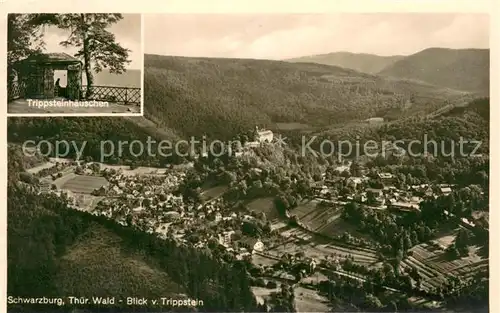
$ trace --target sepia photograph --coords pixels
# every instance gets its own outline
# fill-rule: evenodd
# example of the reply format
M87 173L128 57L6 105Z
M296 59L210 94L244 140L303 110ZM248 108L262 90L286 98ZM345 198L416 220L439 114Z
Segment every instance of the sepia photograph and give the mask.
M254 14L143 14L144 34L144 116L84 116L9 117L7 122L8 156L7 228L8 232L8 312L33 311L98 312L471 312L489 312L490 60L490 15L475 13L390 13ZM8 107L26 112L26 101L37 97L99 99L101 85L137 88L128 68L123 79L106 72L135 64L132 52L125 56L125 41L118 44L120 34L135 32L131 23L108 31L116 33L116 43L100 46L97 40L88 45L90 60L82 49L87 38L109 38L101 28L119 17L105 15L87 25L101 30L84 33L78 16L11 16L19 38L43 38L48 52L12 55L13 85L25 86ZM60 47L68 32L71 52ZM137 106L115 100L115 107Z
M8 113L19 115L60 113L69 115L82 114L110 115L114 113L142 115L142 71L143 63L141 14L100 14L82 13L60 14L32 13L30 14L8 14L7 41Z

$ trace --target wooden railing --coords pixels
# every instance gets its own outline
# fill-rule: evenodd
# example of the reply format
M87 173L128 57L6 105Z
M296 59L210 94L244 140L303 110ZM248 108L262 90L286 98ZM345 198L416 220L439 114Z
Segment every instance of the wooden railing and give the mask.
M87 98L87 86L82 86L82 97L87 100L104 101L116 103L129 104L135 104L139 105L141 101L141 89L139 88L126 87L104 86L91 86L91 93Z
M92 91L88 98L86 96L87 90L87 86L82 86L82 90L81 93L82 99L100 101L104 101L129 105L140 105L141 101L141 88L110 86L92 86ZM24 97L25 91L25 86L15 81L8 90L8 102L10 102Z

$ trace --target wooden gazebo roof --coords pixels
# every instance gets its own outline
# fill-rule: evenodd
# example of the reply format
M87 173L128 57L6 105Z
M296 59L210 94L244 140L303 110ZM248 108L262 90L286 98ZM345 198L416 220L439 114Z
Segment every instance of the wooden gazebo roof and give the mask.
M66 65L83 64L80 60L66 53L41 53L32 55L25 59L16 62L20 65L34 65L38 64L51 65Z

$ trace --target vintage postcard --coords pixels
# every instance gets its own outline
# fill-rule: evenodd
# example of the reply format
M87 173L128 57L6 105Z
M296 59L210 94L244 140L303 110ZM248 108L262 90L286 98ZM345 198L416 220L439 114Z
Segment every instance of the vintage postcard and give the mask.
M276 12L272 1L267 1L269 10L257 9L251 4L237 11L234 0L230 9L215 8L175 10L167 7L141 14L24 14L8 15L17 36L9 42L9 112L13 114L43 113L48 116L12 116L7 118L7 252L8 282L7 303L9 311L134 312L488 312L490 275L490 182L490 119L490 97L495 97L493 44L491 7L476 3L477 10L461 9L462 1L438 10L440 2L396 2L363 1L346 11L334 5L328 10L292 9L293 0ZM50 103L107 102L108 107L54 107ZM21 54L15 53L27 40L45 42ZM83 112L111 116L72 116ZM144 112L140 111L142 89L144 94Z

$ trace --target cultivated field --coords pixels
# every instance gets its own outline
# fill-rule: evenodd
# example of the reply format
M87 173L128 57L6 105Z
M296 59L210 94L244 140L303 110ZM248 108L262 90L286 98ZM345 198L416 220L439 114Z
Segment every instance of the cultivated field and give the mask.
M271 266L277 263L278 263L278 261L277 257L267 257L263 255L257 254L253 254L252 257L252 263L255 265L267 267L265 266Z
M221 186L217 186L204 190L201 195L204 198L208 201L209 200L218 198L224 194L227 191L228 187L227 185L223 185Z
M109 183L104 177L91 176L75 175L75 176L66 181L60 188L63 189L69 190L74 193L90 194L94 190L103 186L107 186Z
M422 287L428 289L440 286L445 280L446 276L450 275L465 278L469 277L481 269L488 267L488 259L477 255L477 248L472 248L470 252L469 256L460 259L450 260L447 256L444 250L436 248L424 243L425 244L420 244L412 248L413 255L405 259L402 263L402 267L404 268L412 266L416 267L423 279Z
M305 277L301 279L300 283L307 284L316 284L322 281L326 281L329 280L328 276L323 273L319 271L315 271L312 275Z
M342 235L347 232L355 236L364 238L366 237L356 231L355 227L341 218L342 210L340 206L334 204L334 207L327 207L319 205L320 201L316 200L306 200L290 213L297 216L301 224L305 226L309 230L324 236L333 237L340 235Z
M279 215L274 203L274 199L271 197L267 197L265 198L258 198L253 200L247 204L250 210L257 212L261 212L265 213L267 220L271 221L279 218Z
M305 200L300 203L297 207L290 212L293 215L297 216L298 219L301 220L318 209L318 204L321 203L317 200L313 199L314 200Z
M76 177L77 175L73 173L67 173L62 176L62 177L52 181L47 178L42 179L54 185L60 190L68 181L69 181Z
M289 239L283 243L278 244L274 246L270 246L265 252L276 257L280 257L286 253L294 254L302 251L306 257L321 259L329 257L344 258L350 256L354 257L354 262L368 266L373 266L377 261L376 253L374 250L346 245L342 245L338 243L321 238L298 228L291 228L281 233L283 236Z

